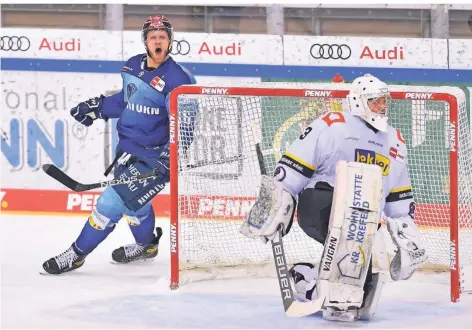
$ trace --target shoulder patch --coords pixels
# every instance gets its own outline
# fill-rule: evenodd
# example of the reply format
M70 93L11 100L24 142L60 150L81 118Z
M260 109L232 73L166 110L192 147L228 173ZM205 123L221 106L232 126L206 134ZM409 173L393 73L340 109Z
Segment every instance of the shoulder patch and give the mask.
M335 123L344 123L345 121L345 119L342 113L340 112L330 112L328 113L322 117L322 120L325 121L328 126L330 126Z
M398 140L404 144L406 144L406 142L401 133L399 129L396 129L397 135Z

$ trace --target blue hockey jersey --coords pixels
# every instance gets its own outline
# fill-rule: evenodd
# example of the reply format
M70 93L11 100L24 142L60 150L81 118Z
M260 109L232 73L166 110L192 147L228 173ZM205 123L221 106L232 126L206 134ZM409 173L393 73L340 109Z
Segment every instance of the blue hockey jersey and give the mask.
M189 84L195 84L196 80L188 70L174 61L170 56L157 69L150 71L145 70L146 54L140 54L130 58L122 69L123 88L120 92L105 98L103 105L103 115L108 118L119 118L117 125L119 140L119 148L128 153L144 157L157 157L163 149L169 142L169 97L172 90L180 85Z

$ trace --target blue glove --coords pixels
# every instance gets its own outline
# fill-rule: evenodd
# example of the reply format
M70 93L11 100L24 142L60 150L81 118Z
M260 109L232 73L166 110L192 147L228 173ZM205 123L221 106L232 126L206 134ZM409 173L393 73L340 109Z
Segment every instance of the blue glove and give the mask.
M81 123L85 126L91 126L94 120L98 118L108 120L104 117L102 109L104 96L100 94L100 97L95 97L88 100L80 103L75 107L70 110L70 114L74 117L75 120Z
M170 154L168 145L166 145L166 146L159 156L156 163L156 167L154 169L154 173L158 174L160 179L161 178L165 179L166 182L170 181Z

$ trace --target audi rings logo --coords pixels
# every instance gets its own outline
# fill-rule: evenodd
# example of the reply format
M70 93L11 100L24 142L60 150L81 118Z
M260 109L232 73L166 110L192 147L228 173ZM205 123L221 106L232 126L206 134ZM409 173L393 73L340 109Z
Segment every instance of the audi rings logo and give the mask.
M187 41L183 40L173 40L173 42L171 52L172 55L188 55L190 52L190 45Z
M310 49L311 56L315 59L340 59L345 60L351 57L351 49L348 45L344 44L313 44Z
M27 37L23 36L17 37L19 36L2 36L1 39L1 50L4 51L27 51L30 47L30 41Z

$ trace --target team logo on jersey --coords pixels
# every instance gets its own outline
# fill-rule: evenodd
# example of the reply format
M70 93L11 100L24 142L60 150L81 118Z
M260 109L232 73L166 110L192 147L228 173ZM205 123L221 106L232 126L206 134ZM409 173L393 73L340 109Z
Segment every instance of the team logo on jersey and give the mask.
M368 164L373 164L377 165L381 167L383 176L387 176L389 174L390 164L390 160L386 157L382 155L370 150L360 149L355 149L355 161L358 162Z
M157 91L162 92L165 86L165 81L157 76L155 77L154 77L150 83L150 85L156 89Z
M129 101L134 94L138 91L138 89L135 84L131 83L129 83L126 88L128 101Z
M328 126L330 126L335 123L344 123L345 121L345 119L342 113L340 112L331 112L322 117L322 120L325 121Z

